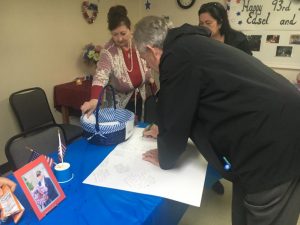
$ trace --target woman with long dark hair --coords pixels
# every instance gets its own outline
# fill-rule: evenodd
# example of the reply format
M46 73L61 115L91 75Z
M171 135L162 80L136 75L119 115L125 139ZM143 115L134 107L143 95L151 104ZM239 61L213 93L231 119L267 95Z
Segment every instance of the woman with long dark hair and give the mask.
M210 29L211 33L211 38L232 46L237 48L251 55L252 55L247 38L242 32L235 30L231 28L228 17L227 12L223 5L217 2L208 2L210 3L202 4L198 12L199 20L199 25L204 26Z

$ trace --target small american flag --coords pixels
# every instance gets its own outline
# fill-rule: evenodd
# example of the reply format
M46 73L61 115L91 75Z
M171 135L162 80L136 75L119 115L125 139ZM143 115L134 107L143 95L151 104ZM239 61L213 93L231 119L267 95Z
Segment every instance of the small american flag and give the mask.
M58 147L58 158L59 162L63 162L63 159L65 155L67 147L66 149L66 146L62 143L60 133L58 129L59 146Z
M61 148L61 155L59 152L58 157L58 159L61 163L63 160L63 158L65 154L66 150L66 146L62 144L60 144L62 145L58 147Z
M55 163L53 159L51 157L41 154L34 150L28 147L25 147L32 152L31 156L29 160L29 162L30 162L38 158L39 156L43 155L45 158L47 162L50 167L51 168Z

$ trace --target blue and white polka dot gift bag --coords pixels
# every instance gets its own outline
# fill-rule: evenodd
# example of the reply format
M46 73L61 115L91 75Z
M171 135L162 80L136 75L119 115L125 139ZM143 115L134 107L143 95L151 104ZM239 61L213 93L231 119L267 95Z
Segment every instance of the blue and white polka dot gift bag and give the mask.
M132 135L134 127L134 113L126 109L116 108L116 105L114 96L115 96L113 88L109 85L107 85L100 94L95 112L94 112L88 119L86 115L81 115L80 122L83 129L83 135L87 140L90 143L98 145L111 145L118 144L125 141ZM114 108L100 108L100 104L104 91L108 87L110 87L113 93Z

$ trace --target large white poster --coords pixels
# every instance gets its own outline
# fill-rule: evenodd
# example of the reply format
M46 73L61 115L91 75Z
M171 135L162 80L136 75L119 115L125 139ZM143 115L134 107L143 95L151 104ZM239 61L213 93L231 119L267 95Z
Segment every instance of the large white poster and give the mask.
M265 64L273 68L300 69L300 0L227 0L227 7L230 24L234 29L241 31L246 34L249 41L251 50L254 56L261 60Z
M142 154L148 150L156 148L157 144L156 140L142 137L142 133L143 129L135 127L133 135L129 140L118 145L94 171L85 179L83 183L93 185L152 195L163 197L195 206L200 206L206 173L207 163L193 144L189 142L187 149L178 162L176 168L169 170L163 170L156 166L142 159Z

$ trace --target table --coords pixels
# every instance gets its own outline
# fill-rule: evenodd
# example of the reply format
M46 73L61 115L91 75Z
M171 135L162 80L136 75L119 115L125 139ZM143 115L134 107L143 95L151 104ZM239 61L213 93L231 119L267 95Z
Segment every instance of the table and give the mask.
M185 204L166 199L159 197L129 192L84 184L82 182L99 164L113 149L116 146L97 146L89 144L86 140L81 139L74 142L68 146L65 160L70 163L75 177L69 182L61 185L66 197L63 201L39 222L18 184L15 194L24 206L26 210L18 225L23 225L28 224L33 225L37 224L46 225L60 224L69 225L93 225L97 224L110 225L174 225L178 223L188 206ZM14 224L10 218L5 224ZM14 179L11 175L9 178Z
M63 123L69 123L69 118L70 110L74 110L78 112L80 111L80 107L84 102L89 100L90 98L90 92L92 84L92 80L84 80L81 85L77 85L75 81L62 84L61 84L54 86L54 107L62 112L62 117Z

